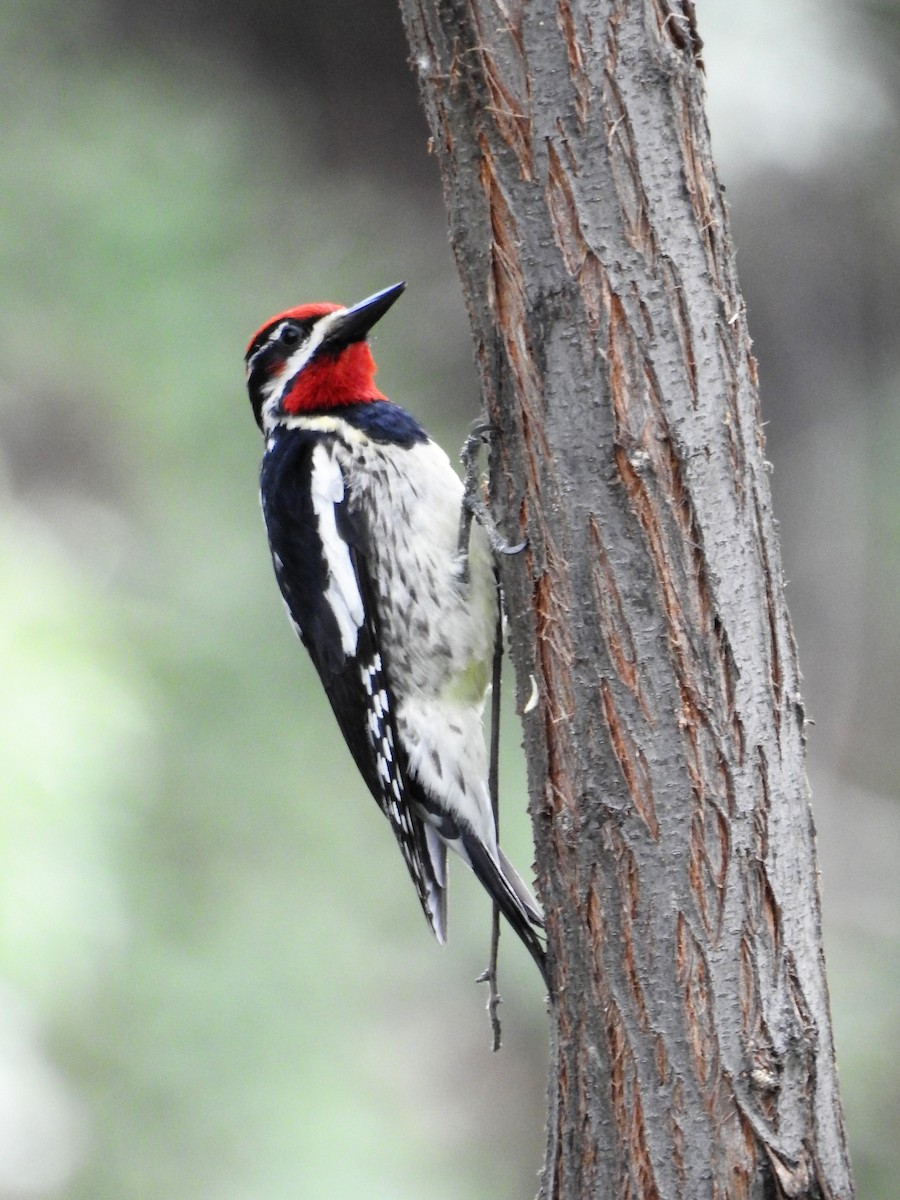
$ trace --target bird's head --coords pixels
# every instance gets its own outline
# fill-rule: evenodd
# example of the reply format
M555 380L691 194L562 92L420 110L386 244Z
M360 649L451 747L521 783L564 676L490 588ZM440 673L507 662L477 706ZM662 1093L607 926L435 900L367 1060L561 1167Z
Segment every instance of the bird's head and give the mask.
M252 338L245 356L248 389L255 419L264 433L292 415L335 408L348 404L386 399L374 384L376 366L365 339L369 331L406 288L402 282L380 291L350 308L328 303L307 304L285 311L266 322Z

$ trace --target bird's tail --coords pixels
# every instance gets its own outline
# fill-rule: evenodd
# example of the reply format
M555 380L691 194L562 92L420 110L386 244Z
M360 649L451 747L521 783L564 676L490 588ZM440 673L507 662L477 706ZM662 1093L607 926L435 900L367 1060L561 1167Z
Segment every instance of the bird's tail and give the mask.
M447 845L431 826L424 822L418 822L423 838L423 853L420 858L423 869L424 890L419 888L420 899L427 918L438 943L443 945L447 938Z
M495 860L481 841L462 831L461 846L478 880L496 903L511 927L526 947L539 969L548 991L552 990L548 972L545 948L536 931L543 928L543 917L537 903L502 851L498 850L499 857Z

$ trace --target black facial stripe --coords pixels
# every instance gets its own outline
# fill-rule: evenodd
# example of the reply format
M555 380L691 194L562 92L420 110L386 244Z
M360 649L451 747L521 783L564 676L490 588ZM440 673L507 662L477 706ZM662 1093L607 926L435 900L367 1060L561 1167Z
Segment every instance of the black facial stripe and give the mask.
M313 327L319 318L313 317L303 320L282 316L268 323L253 340L245 356L245 363L248 369L248 389L254 417L258 426L262 429L262 409L266 399L265 390L273 375L282 369L286 361L301 348L310 336ZM290 336L286 342L282 335L287 330L297 337L294 341Z
M270 342L276 330L287 324L296 329L301 335L297 342L289 348L295 351L309 335L313 326L319 318L313 317L302 320L286 317L279 317L261 329L248 348L245 357L245 362L249 362L252 357ZM271 342L273 348L280 344L276 341Z

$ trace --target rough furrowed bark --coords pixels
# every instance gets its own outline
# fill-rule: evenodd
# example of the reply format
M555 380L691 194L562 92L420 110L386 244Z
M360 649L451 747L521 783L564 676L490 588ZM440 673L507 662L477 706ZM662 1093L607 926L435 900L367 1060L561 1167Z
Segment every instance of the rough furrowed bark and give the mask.
M536 685L540 702L524 719L540 895L545 905L553 976L548 1141L541 1195L551 1198L847 1197L852 1195L830 1030L813 832L804 769L804 715L762 445L755 367L703 110L701 45L690 0L400 0L444 181L451 235L471 319L487 415L500 432L491 488L495 513L512 540L529 539L525 553L502 564L521 704Z

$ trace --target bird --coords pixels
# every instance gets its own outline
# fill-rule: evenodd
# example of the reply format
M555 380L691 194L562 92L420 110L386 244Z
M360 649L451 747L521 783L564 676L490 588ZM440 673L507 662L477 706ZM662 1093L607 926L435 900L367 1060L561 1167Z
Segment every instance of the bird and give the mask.
M333 303L307 303L272 316L252 337L244 359L253 415L264 439L259 494L274 571L289 617L316 670L355 765L394 833L427 920L439 944L447 937L447 849L452 849L471 869L528 950L549 987L541 908L499 846L489 792L483 714L495 644L500 599L490 540L479 522L470 526L468 547L459 545L464 486L449 459L414 416L388 399L375 384L376 365L366 336L404 292L402 281L348 307Z

